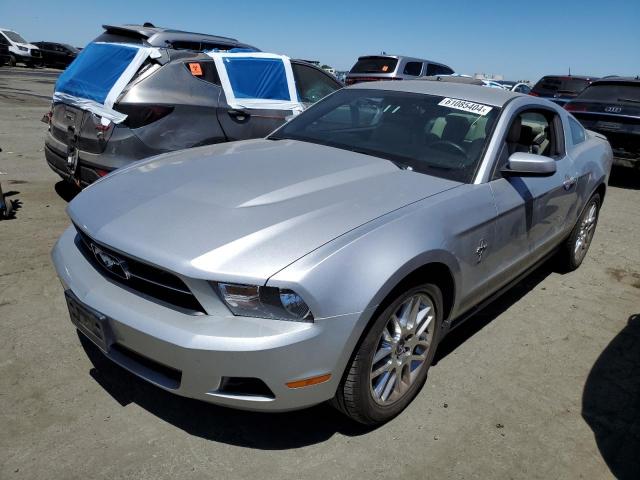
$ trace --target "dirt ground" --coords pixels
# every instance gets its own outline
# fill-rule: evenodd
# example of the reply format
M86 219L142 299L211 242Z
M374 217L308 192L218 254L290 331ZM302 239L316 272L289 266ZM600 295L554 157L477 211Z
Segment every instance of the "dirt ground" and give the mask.
M49 257L54 242L69 222L64 211L70 195L44 161L43 144L46 128L39 120L48 108L55 71L0 67L0 181L5 192L20 205L15 219L0 222L0 479L173 478L466 478L640 478L640 178L626 171L614 171L593 244L581 269L562 276L545 265L443 342L424 390L401 416L372 431L354 425L325 405L289 414L258 414L230 410L174 396L149 385L111 364L78 338L69 320L62 292Z

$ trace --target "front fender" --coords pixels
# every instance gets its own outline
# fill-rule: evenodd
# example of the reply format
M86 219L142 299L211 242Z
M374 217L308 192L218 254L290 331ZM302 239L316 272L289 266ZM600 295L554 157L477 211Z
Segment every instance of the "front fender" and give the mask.
M425 221L425 211L421 201L381 217L324 245L277 273L268 280L267 285L293 289L304 298L316 318L325 318L374 310L401 280L419 267L432 262L441 263L448 267L457 285L460 275L460 266L456 257L441 247L447 244L444 238L446 231L441 228L430 228L430 223Z

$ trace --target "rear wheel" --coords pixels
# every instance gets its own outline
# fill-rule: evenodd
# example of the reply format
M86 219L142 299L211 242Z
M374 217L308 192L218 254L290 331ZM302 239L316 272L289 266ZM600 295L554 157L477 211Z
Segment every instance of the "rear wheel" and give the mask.
M559 254L559 260L561 268L566 271L572 271L578 268L584 259L591 244L596 227L601 203L600 195L596 193L589 200L573 230L563 246Z
M412 401L426 381L427 373L436 349L442 317L442 293L435 284L425 284L413 288L397 297L376 319L362 341L349 366L346 374L338 389L334 403L340 410L353 419L361 423L371 425L384 423L397 415Z

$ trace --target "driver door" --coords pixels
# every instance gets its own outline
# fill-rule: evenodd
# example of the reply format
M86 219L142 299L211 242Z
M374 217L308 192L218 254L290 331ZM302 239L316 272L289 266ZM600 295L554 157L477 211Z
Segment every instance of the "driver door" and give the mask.
M518 111L510 126L490 183L496 204L497 214L495 250L500 259L496 283L503 284L538 261L559 244L575 211L577 199L576 186L576 169L566 151L561 120L554 111L543 109ZM544 155L556 160L556 172L548 176L502 175L500 171L507 164L509 155L516 152L523 152Z

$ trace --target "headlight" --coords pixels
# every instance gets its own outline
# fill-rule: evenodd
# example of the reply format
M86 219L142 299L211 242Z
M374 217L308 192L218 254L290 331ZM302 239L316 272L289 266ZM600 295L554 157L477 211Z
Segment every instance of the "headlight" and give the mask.
M28 51L28 48L21 46L17 46L17 48L21 51Z
M234 315L303 322L313 322L313 316L308 306L299 295L291 290L272 287L219 283L214 285L222 299Z

